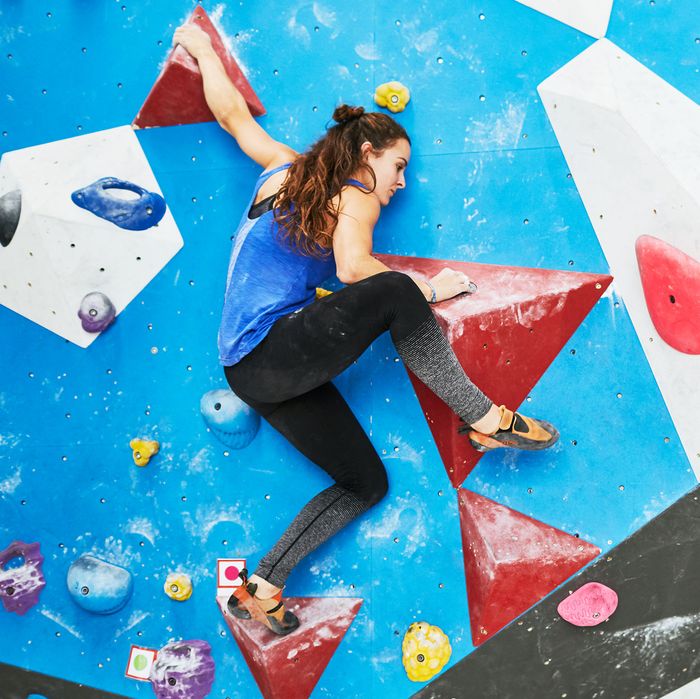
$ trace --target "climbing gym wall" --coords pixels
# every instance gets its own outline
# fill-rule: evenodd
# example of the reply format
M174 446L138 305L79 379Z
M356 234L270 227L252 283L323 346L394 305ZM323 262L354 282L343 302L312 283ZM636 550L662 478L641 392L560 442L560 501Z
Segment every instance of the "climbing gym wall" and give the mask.
M460 697L487 698L700 697L699 513L700 313L700 24L695 0L497 0L439 3L241 2L228 4L126 0L58 1L0 4L0 699L124 697ZM174 29L188 20L204 27L254 116L273 137L301 152L322 134L341 101L394 114L414 142L406 186L384 210L374 233L374 251L389 267L427 277L447 266L465 271L477 286L475 292L434 306L435 316L468 373L496 400L555 423L561 440L547 452L475 451L458 432L459 420L405 368L385 335L336 381L389 470L390 492L381 502L302 562L284 590L303 626L282 639L227 613L226 601L244 565L255 566L303 504L331 481L230 393L217 360L216 338L233 234L260 170L208 113L196 64L183 48L170 49Z

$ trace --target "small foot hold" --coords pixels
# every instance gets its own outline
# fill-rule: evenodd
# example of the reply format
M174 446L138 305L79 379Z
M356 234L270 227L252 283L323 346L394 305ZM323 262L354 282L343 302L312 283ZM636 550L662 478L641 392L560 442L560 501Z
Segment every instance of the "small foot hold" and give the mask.
M155 440L146 440L138 438L134 438L129 443L132 450L132 456L135 464L142 467L148 464L152 456L158 453L159 449L159 442Z
M186 601L191 597L193 589L192 583L190 578L187 574L178 572L168 574L164 586L164 592L171 599L177 601Z
M403 111L410 100L410 91L406 86L396 80L379 85L376 89L374 95L374 100L377 105L384 107L395 113Z
M87 332L95 333L104 331L114 320L116 315L116 310L110 299L104 294L100 292L92 292L83 297L78 313L83 329Z

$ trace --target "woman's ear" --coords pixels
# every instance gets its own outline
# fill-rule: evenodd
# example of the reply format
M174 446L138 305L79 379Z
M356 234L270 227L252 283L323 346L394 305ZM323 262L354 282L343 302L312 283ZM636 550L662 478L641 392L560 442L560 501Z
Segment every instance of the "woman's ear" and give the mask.
M368 160L368 155L373 151L372 144L368 141L366 141L361 144L361 155L364 161Z

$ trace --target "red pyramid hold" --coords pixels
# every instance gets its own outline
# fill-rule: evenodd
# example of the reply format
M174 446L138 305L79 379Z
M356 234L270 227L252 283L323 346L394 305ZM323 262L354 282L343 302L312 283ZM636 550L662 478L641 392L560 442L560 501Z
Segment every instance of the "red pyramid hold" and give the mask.
M700 262L662 240L646 235L637 239L635 247L646 304L653 324L660 336L668 345L681 352L689 354L700 354Z
M473 645L479 645L574 574L600 553L599 548L585 541L465 489L459 488L458 493L462 538Z
M205 100L201 74L197 62L182 46L178 45L171 51L161 72L135 119L132 125L135 128L143 128L204 122L216 120ZM187 22L196 23L210 36L214 50L221 60L228 76L244 98L252 115L257 116L265 114L265 109L234 59L227 50L218 32L202 7L197 6Z
M504 404L512 410L519 406L612 281L612 276L553 270L503 266L390 255L375 255L389 267L422 278L430 278L446 267L462 271L478 285L478 291L472 295L463 295L432 306L435 316L467 374L497 405ZM466 436L456 433L461 421L440 399L409 371L410 377L453 486L458 487L483 455L472 448ZM555 422L553 416L532 415Z
M299 617L300 628L286 636L277 636L258 622L238 619L229 615L226 610L227 596L218 596L217 600L227 623L265 699L307 699L310 695L361 606L362 598L285 598L285 606Z

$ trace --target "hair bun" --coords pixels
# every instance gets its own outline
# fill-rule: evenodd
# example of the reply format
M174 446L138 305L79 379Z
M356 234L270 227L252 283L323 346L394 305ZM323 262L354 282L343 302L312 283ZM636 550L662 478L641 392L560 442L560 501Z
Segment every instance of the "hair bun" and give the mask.
M350 106L346 104L342 104L335 109L332 116L333 120L340 124L346 123L360 117L365 112L364 107L360 106L356 107Z

